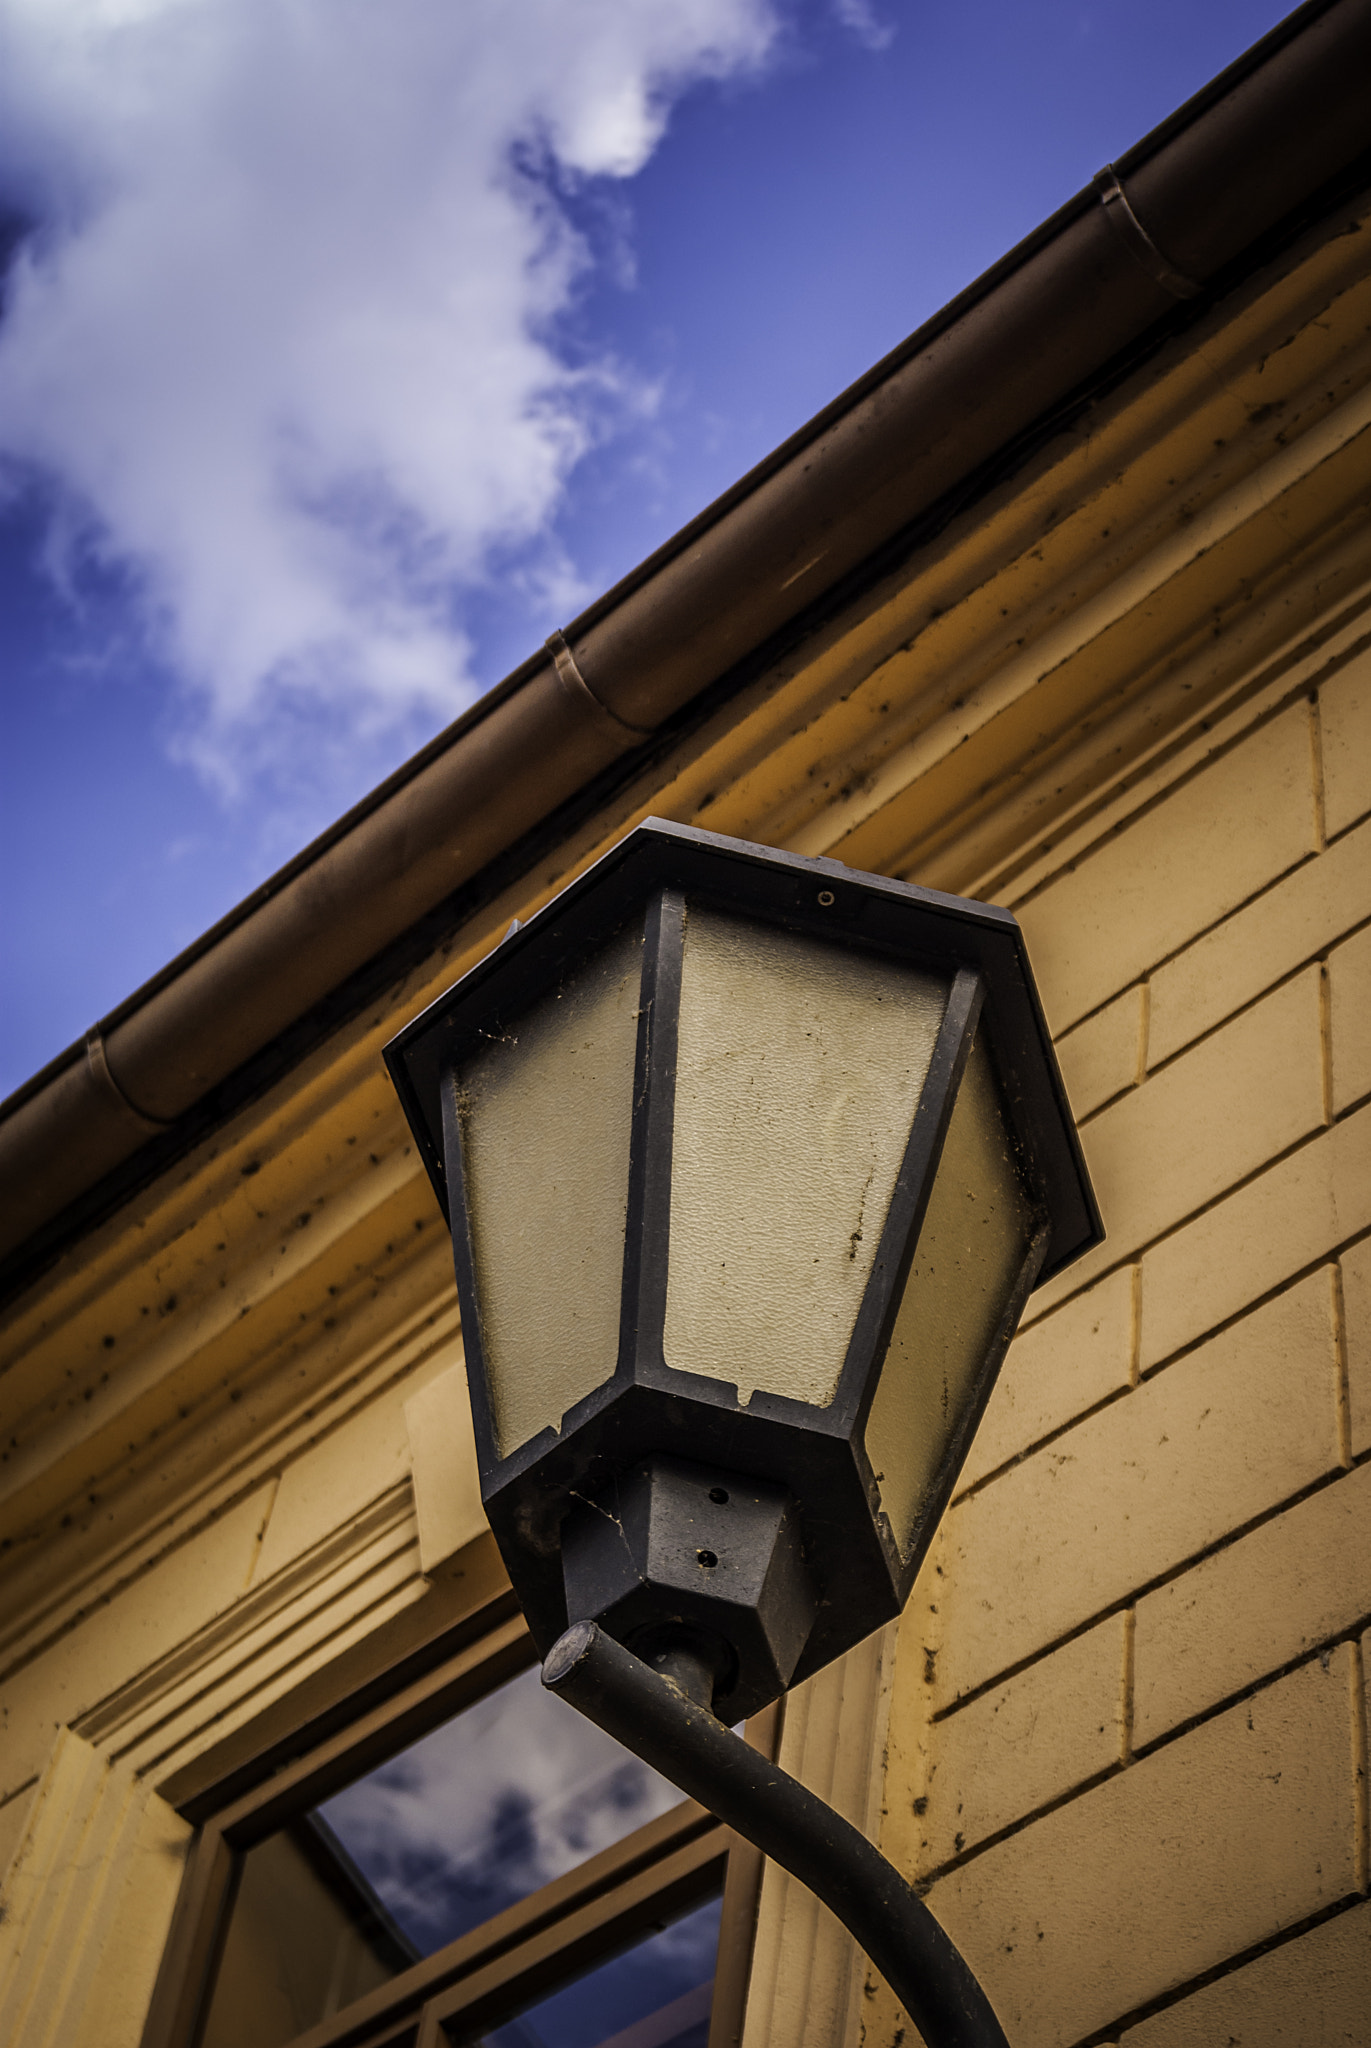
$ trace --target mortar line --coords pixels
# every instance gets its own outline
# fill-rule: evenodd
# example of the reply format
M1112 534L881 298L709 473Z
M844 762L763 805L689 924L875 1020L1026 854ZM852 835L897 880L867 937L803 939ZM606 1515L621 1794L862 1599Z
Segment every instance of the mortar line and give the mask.
M978 1494L1035 1455L1143 1384L1151 1383L1266 1306L1332 1264L1371 1235L1363 1230L1313 1256L1302 1266L1274 1281L1272 1285L1144 1370L1139 1357L1138 1379L1125 1387L1115 1387L1097 1401L1071 1415L954 1494L950 1507L954 1507ZM1142 1260L1134 1260L1139 1302L1139 1340L1141 1335ZM1069 1303L1062 1303L1028 1328L1043 1327ZM1073 1295L1068 1302L1084 1298Z
M1124 768L1105 791L1068 809L1063 818L1028 836L988 867L983 865L972 893L1000 900L1026 872L1033 876L1020 901L1054 881L1072 856L1069 844L1095 820L1140 787L1154 783L1152 801L1160 801L1189 774L1166 776L1166 769L1198 742L1201 733L1236 720L1255 702L1268 697L1267 715L1275 715L1355 659L1366 643L1367 635L1356 631L1367 611L1367 587L1362 583L1334 612L1309 627L1297 638L1259 656L1255 674L1248 663L1227 677L1172 732L1150 746ZM1175 662L1164 662L1160 670L1151 663L1138 678L1138 695L1177 679ZM912 866L929 843L907 843L901 857ZM1187 773L1199 772L1227 749L1221 744ZM1227 744L1237 745L1262 719L1253 717ZM936 836L935 851L956 838L949 827ZM1341 549L1347 552L1352 522L1344 521ZM1063 857L1045 877L1040 870L1055 853Z
M1190 724L1179 728L1161 755L1148 758L1132 778L1126 773L1088 809L1077 829L1084 833L1094 817L1102 816L1112 804L1125 802L1132 786L1140 789L1156 776L1155 784L1135 809L1105 825L1090 842L1071 851L1053 871L1035 880L1018 896L1013 895L1014 876L1004 874L1004 867L983 880L996 888L996 900L1006 896L1015 914L1058 881L1064 872L1080 865L1208 771L1310 694L1307 679L1289 684L1277 695L1281 679L1258 678L1249 684L1239 684L1229 697L1212 700ZM1272 699L1252 717L1170 780L1161 780L1168 760L1199 744L1206 727L1239 719L1246 706L1261 695L1264 687L1272 688ZM1333 667L1334 674L1361 651L1360 645ZM1044 860L1058 849L1049 847Z
M1354 1864L1358 1889L1365 1894L1371 1886L1371 1841L1368 1830L1368 1741L1364 1646L1360 1637L1352 1641L1349 1682L1351 1690L1350 1700L1354 1811Z
M1235 1974L1261 1958L1296 1941L1363 1903L1356 1895L1342 1898L1275 1934L1266 1937L1184 1982L1110 2020L1103 2027L1077 2039L1072 2048L1112 2048L1121 2038L1126 2042L1127 2030L1160 2013L1170 2011L1209 1986Z
M1304 972L1349 938L1359 935L1371 922L1371 916L1357 916L1332 938L1310 946L1309 951L1273 975L1272 979L1193 1035L1139 1076L1145 1080L1159 1075ZM1311 851L1260 891L1220 919L1151 963L1141 981L1130 981L1124 988L1114 991L1056 1035L1053 1046L1059 1048L1078 1031L1094 1021L1136 985L1146 987L1149 1036L1151 981L1160 971L1185 955L1193 946L1219 932L1294 877L1315 866L1322 856ZM1079 1120L1083 1123L1099 1115L1135 1084L1127 1084ZM1349 833L1363 829L1369 821L1363 817L1347 828Z
M1339 944L1371 920L1361 919L1334 941L1313 947L1308 955L1292 966L1284 968L1267 983L1157 1062L1142 1078L1148 1082L1166 1073L1200 1047L1209 1043L1231 1026L1306 974L1317 963L1322 964L1332 944ZM1105 1103L1080 1120L1082 1125L1087 1124L1112 1104ZM1312 854L1307 865L1320 857Z
M1371 1618L1368 1614L1268 1673L1181 1721L1133 1755L1127 1763L1113 1762L999 1828L938 1865L919 1879L920 1887L929 1887L979 1859L982 1855L1121 1775L1123 1770L1143 1764L1206 1725L1265 1692L1345 1644L1355 1647Z
M1341 1260L1334 1259L1330 1271L1335 1362L1335 1398L1339 1453L1344 1469L1351 1470L1354 1463L1351 1430L1350 1379L1346 1311Z
M1136 1653L1136 1624L1137 1610L1135 1604L1127 1608L1123 1615L1123 1633L1120 1680L1119 1720L1120 1728L1120 1763L1126 1766L1134 1761L1133 1747Z
M1151 969L1142 978L1140 986L1140 997L1137 1056L1135 1075L1135 1085L1141 1085L1147 1077L1149 1052L1151 999Z
M1311 777L1314 833L1316 850L1325 851L1327 846L1326 814L1321 705L1319 689L1315 687L1309 691L1310 716L1309 731L1311 758Z
M1320 1076L1324 1129L1331 1128L1335 1120L1331 1002L1331 977L1328 959L1326 951L1320 960L1318 972L1318 1001L1320 1048Z
M1079 1285L1042 1312L1024 1321L1023 1328L1032 1327L1079 1298L1104 1279L1171 1240L1282 1165L1328 1137L1330 1127L1320 1124L1272 1155L1235 1182L1160 1229L1152 1237L1121 1252L1115 1262L1090 1273ZM1348 1105L1336 1118L1333 1128L1345 1124L1371 1100L1370 1095ZM1336 1255L1336 1247L1331 1247L1308 1264L1317 1265ZM1348 1241L1361 1233L1352 1232Z
M1202 1549L1135 1586L1058 1635L1051 1642L1035 1648L941 1707L935 1708L929 1718L935 1726L1029 1670L1108 1619L1184 1577L1189 1572L1348 1477L1341 1466L1334 1466L1310 1483L1219 1536ZM1301 1652L1289 1668L1307 1659L1307 1653ZM1346 1635L1345 1628L1327 1639L1331 1641ZM1371 1463L1371 1452L1359 1464ZM1266 1683L1266 1675L1255 1684Z

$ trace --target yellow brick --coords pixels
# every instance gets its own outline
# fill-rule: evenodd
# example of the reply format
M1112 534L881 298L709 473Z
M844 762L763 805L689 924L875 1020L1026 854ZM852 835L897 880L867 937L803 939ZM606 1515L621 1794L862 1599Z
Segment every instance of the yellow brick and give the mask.
M1371 825L1366 825L1336 843L1328 852L1311 859L1161 967L1152 975L1149 991L1148 1058L1156 1066L1319 953L1371 913Z
M1323 1123L1322 1052L1317 968L1308 969L1106 1109L1086 1126L1081 1137L1108 1233L1107 1242L1042 1290L1045 1302L1062 1296L1100 1269L1137 1250L1200 1209Z
M1329 960L1330 1029L1334 1115L1340 1115L1353 1103L1371 1092L1371 926L1332 951Z
M934 1886L928 1901L983 1982L1015 2048L1048 2048L1077 2041L1354 1892L1357 1881L1349 1703L1352 1651L1343 1645L1324 1668L1318 1659L978 1856Z
M1020 1332L1014 1339L963 1469L961 1487L965 1489L1109 1396L1129 1386L1132 1344L1132 1268L1122 1268Z
M1249 1303L1371 1224L1371 1110L1362 1110L1283 1160L1143 1256L1141 1339L1143 1370L1148 1370L1246 1307Z
M1217 1980L1121 2036L1123 2048L1279 2048L1371 2048L1371 1904L1361 1904Z
M1138 1077L1144 994L1142 986L1128 991L1059 1039L1056 1048L1074 1115L1079 1121L1137 1081Z
M1351 1626L1371 1610L1371 1465L1341 1478L1138 1602L1135 1627L1134 1744L1139 1748Z
M946 1522L945 1642L936 1662L939 1704L970 1692L1339 1466L1330 1277L1325 1269L1279 1296L1184 1360L1084 1421L952 1508Z
M1358 1457L1371 1449L1371 1239L1365 1239L1345 1252L1341 1260L1344 1316L1344 1339L1347 1353L1351 1454Z
M1054 1031L1060 1033L1297 863L1314 845L1307 709L1299 704L1262 728L1102 845L1018 912Z
M1124 1635L1124 1618L1115 1615L934 1726L930 1731L919 1869L927 1872L1117 1763L1120 1753L1119 1713Z
M1341 831L1371 809L1371 653L1364 652L1320 691L1326 829L1330 836Z

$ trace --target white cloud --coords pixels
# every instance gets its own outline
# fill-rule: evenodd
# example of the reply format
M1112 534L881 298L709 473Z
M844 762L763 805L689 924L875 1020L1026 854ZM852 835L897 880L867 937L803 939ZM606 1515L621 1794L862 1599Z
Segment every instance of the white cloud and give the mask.
M557 196L559 181L631 177L656 146L673 97L699 77L721 77L761 63L774 31L770 0L0 0L0 194L38 223L11 272L0 330L0 464L58 489L67 544L134 573L149 638L199 706L183 742L209 773L231 780L277 715L316 719L320 705L353 731L457 709L471 688L458 596L487 572L491 554L539 535L597 419L645 402L632 377L611 361L575 366L558 351L554 327L589 259ZM570 583L570 569L548 554L540 573Z
M894 39L896 31L893 25L881 22L869 0L834 0L835 13L841 25L850 31L868 50L878 54L890 46Z

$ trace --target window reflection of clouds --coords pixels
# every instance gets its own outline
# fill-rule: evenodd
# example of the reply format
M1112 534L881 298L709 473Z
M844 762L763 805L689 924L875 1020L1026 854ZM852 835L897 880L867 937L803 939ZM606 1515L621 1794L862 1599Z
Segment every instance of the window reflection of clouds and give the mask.
M543 1692L537 1670L530 1670L464 1712L458 1718L325 1803L319 1809L400 1925L425 1954L575 1866L679 1802L680 1793L588 1722Z
M710 1993L718 1941L720 1903L716 1897L666 1928L659 1930L474 2042L469 2037L465 2048L629 2048L706 2048L709 2028Z

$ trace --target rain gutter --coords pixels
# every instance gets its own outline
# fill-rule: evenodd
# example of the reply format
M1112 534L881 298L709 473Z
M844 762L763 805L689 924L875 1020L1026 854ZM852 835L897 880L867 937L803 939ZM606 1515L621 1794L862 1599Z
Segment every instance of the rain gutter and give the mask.
M1343 196L1371 180L1371 0L1311 0L1099 178L184 953L0 1107L0 1294L24 1287L70 1243L276 1079L536 859L538 852L773 659L919 544L1172 333Z

